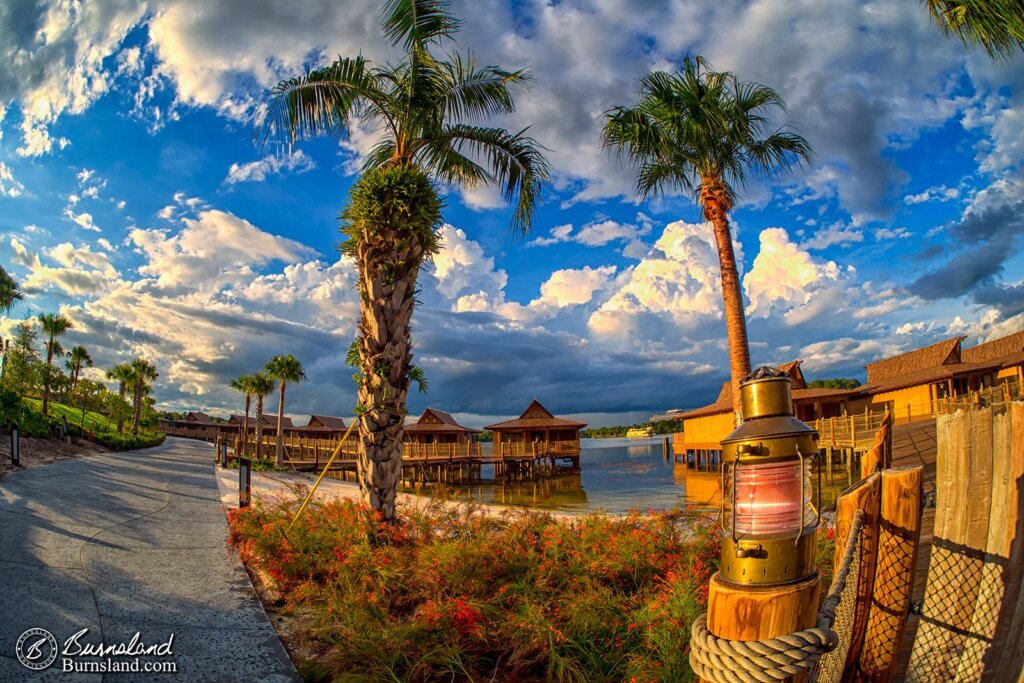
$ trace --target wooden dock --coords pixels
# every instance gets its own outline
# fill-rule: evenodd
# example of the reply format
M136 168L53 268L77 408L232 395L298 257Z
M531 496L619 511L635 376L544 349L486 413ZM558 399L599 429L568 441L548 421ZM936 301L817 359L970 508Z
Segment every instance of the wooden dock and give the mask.
M934 495L936 488L936 467L937 447L936 424L934 420L894 426L892 443L893 457L893 467L912 466L919 465L923 467L923 488L926 501ZM923 600L926 586L932 545L935 516L935 506L926 506L922 513L919 547L912 597L914 602ZM908 618L903 634L902 644L895 666L892 679L897 681L905 679L912 648L921 616L911 613Z
M486 443L403 443L402 480L409 483L433 483L472 484L490 481L532 481L551 476L580 473L580 442L576 440L524 443L503 443L496 449ZM338 447L338 441L325 439L285 438L285 463L299 471L321 471ZM350 440L342 445L341 451L331 464L330 471L339 473L356 472L360 445L358 441ZM255 440L251 438L243 445L239 437L228 441L234 452L244 451L251 454L255 452ZM276 441L274 436L264 436L260 449L266 457L273 457Z

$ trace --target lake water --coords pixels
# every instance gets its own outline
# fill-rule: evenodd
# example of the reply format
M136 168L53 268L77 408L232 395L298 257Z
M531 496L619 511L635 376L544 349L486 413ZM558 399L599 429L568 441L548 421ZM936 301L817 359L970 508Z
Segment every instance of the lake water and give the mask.
M664 457L663 436L646 439L583 439L579 474L555 476L535 482L498 483L458 487L444 487L444 494L471 499L478 502L529 506L543 509L567 511L603 510L613 513L622 513L630 510L669 509L679 507L716 507L719 503L719 476L715 473L689 472L685 465ZM846 487L845 473L841 479L838 475L833 484L823 485L823 506L834 505L835 496ZM415 490L425 494L431 485L418 485Z

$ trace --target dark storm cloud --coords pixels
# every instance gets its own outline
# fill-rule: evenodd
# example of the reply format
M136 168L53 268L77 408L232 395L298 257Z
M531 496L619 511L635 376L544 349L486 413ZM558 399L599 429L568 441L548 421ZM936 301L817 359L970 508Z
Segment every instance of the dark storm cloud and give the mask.
M988 284L994 290L1002 289L993 281L1003 270L1003 263L1017 253L1024 224L1024 201L1010 200L980 211L969 211L959 222L949 225L941 234L945 239L944 245L930 245L919 256L941 249L940 253L953 251L953 255L945 264L919 277L907 287L911 293L929 300L957 297L965 294L980 284Z

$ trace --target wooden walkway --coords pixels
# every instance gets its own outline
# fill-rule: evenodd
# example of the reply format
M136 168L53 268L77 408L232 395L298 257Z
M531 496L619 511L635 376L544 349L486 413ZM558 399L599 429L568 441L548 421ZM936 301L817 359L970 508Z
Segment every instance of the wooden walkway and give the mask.
M919 465L923 466L923 486L925 499L933 497L936 490L936 464L937 448L936 425L934 420L894 426L893 434L893 467L914 466ZM919 549L912 598L914 602L923 600L924 596L931 553L936 508L932 505L923 510ZM919 615L911 614L908 618L899 655L894 670L892 680L899 681L905 678L911 651L920 619Z

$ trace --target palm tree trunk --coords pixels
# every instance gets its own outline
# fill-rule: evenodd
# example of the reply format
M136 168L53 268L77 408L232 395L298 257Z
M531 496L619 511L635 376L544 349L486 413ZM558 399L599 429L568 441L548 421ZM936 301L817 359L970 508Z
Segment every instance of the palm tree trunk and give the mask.
M141 386L136 388L133 394L134 404L134 410L132 430L133 435L133 439L137 439L141 410L142 390L141 392Z
M255 452L256 459L260 460L262 456L262 432L263 410L264 397L261 395L257 397L256 415L255 438L256 439Z
M750 372L751 368L743 301L735 256L732 243L727 213L718 201L711 199L705 203L705 214L712 223L719 256L724 310L728 337L732 400L736 425L742 423L740 383Z
M51 334L47 350L47 360L48 370L44 380L44 393L42 409L43 415L48 415L48 408L50 384L50 378L52 370L53 346L54 337Z
M245 415L243 424L241 445L243 453L246 457L248 454L248 446L247 442L249 418L251 403L251 396L246 394L245 405Z
M402 466L402 446L407 395L410 381L408 375L412 367L411 319L415 303L416 281L425 251L417 238L405 231L383 229L371 234L365 233L357 248L357 263L360 275L361 305L360 333L358 339L362 372L358 392L359 406L364 412L360 415L358 475L362 501L387 522L394 522L396 497Z
M126 384L122 381L119 385L119 395L122 400L124 399L126 391ZM123 419L119 417L117 425L117 429L119 434L123 432Z
M275 462L278 467L284 466L284 452L282 426L286 382L282 380L280 384L279 406L277 422L276 447Z

